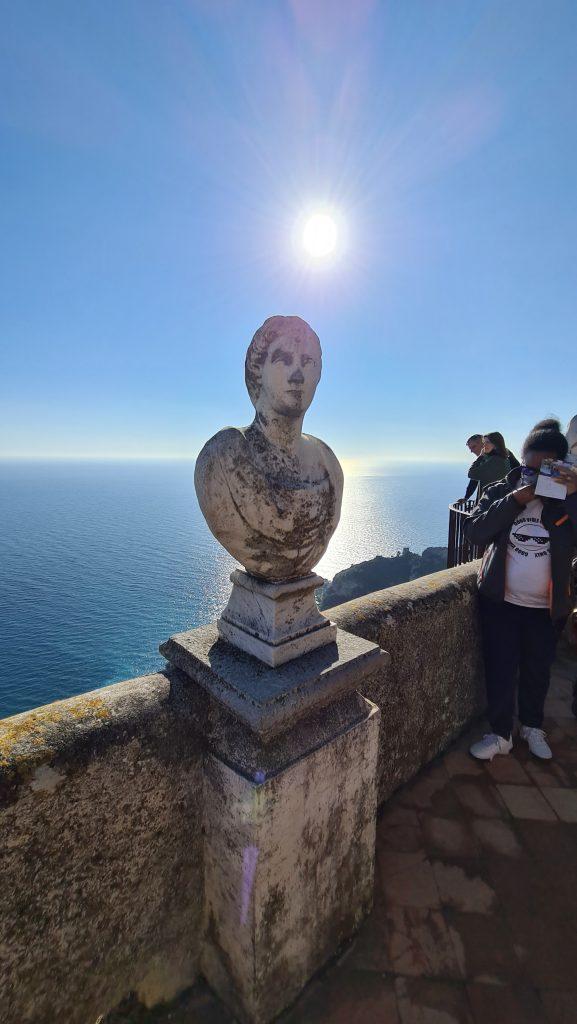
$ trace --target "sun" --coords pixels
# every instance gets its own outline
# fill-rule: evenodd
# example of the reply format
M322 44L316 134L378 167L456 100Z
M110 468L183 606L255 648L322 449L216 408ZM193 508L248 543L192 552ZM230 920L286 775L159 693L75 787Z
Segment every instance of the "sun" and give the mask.
M302 233L302 245L307 254L314 259L321 259L332 255L336 248L339 234L337 224L333 216L325 212L318 212L308 217L304 225Z

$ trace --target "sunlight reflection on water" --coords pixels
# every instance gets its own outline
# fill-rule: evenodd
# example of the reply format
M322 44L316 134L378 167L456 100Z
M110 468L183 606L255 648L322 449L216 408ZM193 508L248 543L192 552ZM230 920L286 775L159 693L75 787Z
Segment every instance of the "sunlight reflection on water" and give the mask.
M327 551L317 568L318 573L330 579L341 569L372 558L376 555L393 555L406 546L419 553L427 546L445 546L447 542L448 518L447 507L464 488L464 473L460 466L449 465L427 466L423 469L411 464L392 468L389 475L374 477L346 477L341 519Z
M0 682L0 717L164 666L157 645L173 633L215 620L231 592L229 577L237 562L215 541L201 515L194 492L192 462L147 463L0 463L0 646L3 652L3 676ZM446 544L448 503L461 493L467 476L460 466L417 466L409 464L392 467L385 476L346 478L341 523L316 571L330 579L343 568L378 554L392 554L406 545L419 552L426 546Z

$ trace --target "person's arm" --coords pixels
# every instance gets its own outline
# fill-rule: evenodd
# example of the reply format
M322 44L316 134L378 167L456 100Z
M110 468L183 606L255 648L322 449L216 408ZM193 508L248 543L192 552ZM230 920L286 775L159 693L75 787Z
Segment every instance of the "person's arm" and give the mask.
M559 468L555 478L558 482L564 484L567 488L567 495L564 502L566 512L570 519L576 544L577 544L577 467L567 467Z
M485 456L480 454L471 465L468 474L469 479L476 484L480 478L480 467L485 460Z
M470 479L468 484L466 490L463 500L467 500L472 497L476 490L478 485L477 481L473 479Z
M575 543L577 547L577 493L573 493L570 495L568 494L565 500L565 505L572 524Z
M502 531L511 527L522 507L534 498L534 488L525 487L498 497L495 492L502 492L503 485L497 485L486 490L465 524L465 532L468 539L475 545L485 545L492 541Z

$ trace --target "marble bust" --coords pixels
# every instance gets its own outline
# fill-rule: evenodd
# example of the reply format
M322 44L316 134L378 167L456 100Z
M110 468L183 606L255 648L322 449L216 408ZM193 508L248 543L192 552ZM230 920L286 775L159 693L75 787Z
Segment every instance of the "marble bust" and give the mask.
M310 326L297 316L273 316L266 320L253 337L246 354L245 382L256 413L250 427L226 427L210 439L199 454L195 471L195 485L200 507L213 534L253 577L263 581L291 581L308 575L322 556L339 520L344 477L336 456L324 442L302 432L303 417L312 402L321 374L322 357L319 339Z

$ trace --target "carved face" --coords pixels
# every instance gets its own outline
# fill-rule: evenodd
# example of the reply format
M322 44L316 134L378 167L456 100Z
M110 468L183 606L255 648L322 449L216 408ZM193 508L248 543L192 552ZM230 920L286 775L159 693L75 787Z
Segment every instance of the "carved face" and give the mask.
M295 418L304 414L312 402L321 372L321 357L320 348L311 337L292 337L287 333L278 336L269 347L266 360L261 371L261 385L256 408L264 413L268 409L278 414Z

